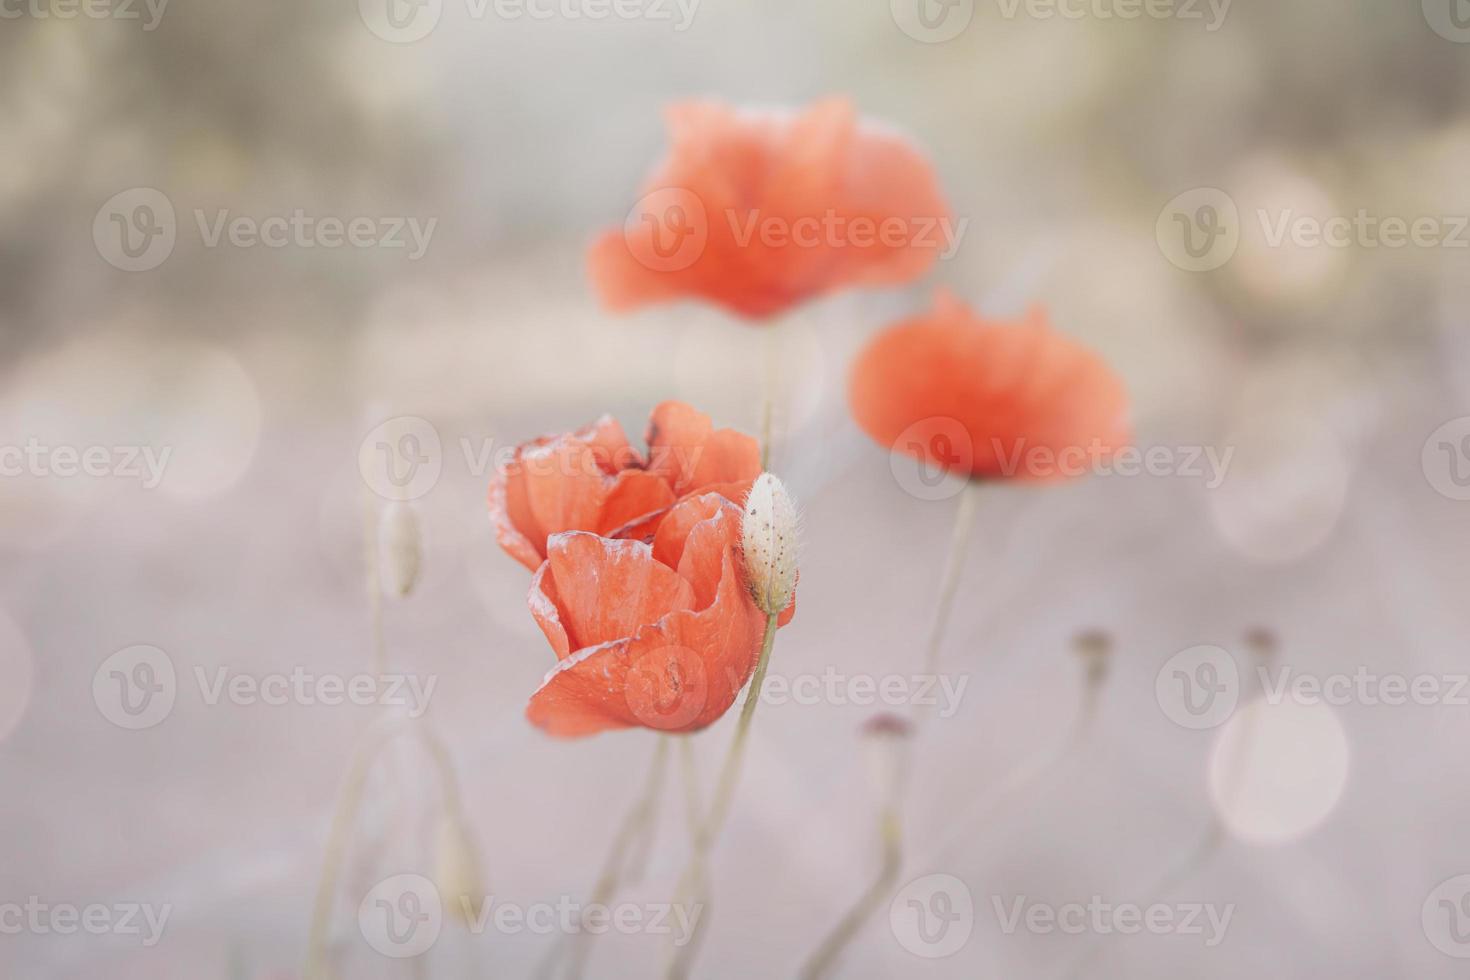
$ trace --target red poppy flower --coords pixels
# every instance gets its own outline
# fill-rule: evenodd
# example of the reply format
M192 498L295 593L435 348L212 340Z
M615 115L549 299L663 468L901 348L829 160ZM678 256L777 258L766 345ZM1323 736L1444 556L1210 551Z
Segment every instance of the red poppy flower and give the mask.
M829 99L798 113L752 112L712 103L678 103L666 112L671 149L647 183L623 230L606 232L590 249L590 274L605 305L616 310L691 297L715 303L748 318L764 318L841 287L903 284L921 276L957 236L930 163L908 140L892 132L860 123L853 106L845 99Z
M647 458L628 442L616 420L608 416L572 433L542 437L517 447L511 460L499 468L488 493L489 510L499 543L513 557L535 571L547 556L547 538L564 531L579 530L615 538L645 538L655 532L668 508L692 494L713 491L740 501L761 471L759 447L754 438L729 429L714 430L709 417L680 402L667 401L654 408L646 432Z
M533 579L529 597L530 609L560 660L527 705L527 719L551 734L568 738L617 728L642 727L683 733L706 727L726 712L756 667L767 618L754 603L739 554L742 510L718 492L683 499L666 513L650 543L612 539L581 531L554 534L547 543L548 557ZM788 607L779 620L784 626L795 610Z
M859 353L850 376L849 401L856 422L877 442L958 474L974 478L1053 479L1080 475L1130 441L1124 383L1101 358L1048 326L1044 312L1036 307L1020 322L983 321L950 294L940 292L933 312L897 323L881 332Z

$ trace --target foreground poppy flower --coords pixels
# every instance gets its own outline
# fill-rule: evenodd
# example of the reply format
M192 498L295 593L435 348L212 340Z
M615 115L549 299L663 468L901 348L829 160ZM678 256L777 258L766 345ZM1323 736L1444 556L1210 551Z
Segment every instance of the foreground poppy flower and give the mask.
M894 324L875 337L858 355L850 375L849 398L854 419L875 441L958 475L977 479L1002 478L1047 480L1083 475L1129 441L1126 392L1122 381L1099 356L1050 328L1040 307L1017 323L982 320L951 295L940 292L933 312Z
M756 604L739 557L742 510L719 493L705 493L680 501L667 512L650 542L612 539L581 531L554 534L547 543L548 558L533 578L529 598L532 612L560 660L527 705L527 719L555 736L576 737L611 729L641 726L668 732L689 732L705 727L724 714L757 666L767 617ZM779 621L783 626L794 612L789 606Z
M547 556L547 538L564 531L579 530L615 538L645 538L655 532L668 509L691 494L714 491L738 502L761 471L759 447L753 438L729 429L714 430L709 417L680 402L667 401L653 409L646 432L647 458L629 443L617 421L608 415L573 433L541 437L517 448L512 459L499 468L488 493L489 508L498 541L506 552L535 571Z
M670 148L664 163L651 175L624 229L606 232L590 249L590 276L605 305L616 311L688 297L714 303L748 318L764 318L841 287L903 284L921 276L942 252L954 248L958 238L929 161L902 136L861 123L850 102L831 98L796 114L746 111L715 103L678 103L667 110Z

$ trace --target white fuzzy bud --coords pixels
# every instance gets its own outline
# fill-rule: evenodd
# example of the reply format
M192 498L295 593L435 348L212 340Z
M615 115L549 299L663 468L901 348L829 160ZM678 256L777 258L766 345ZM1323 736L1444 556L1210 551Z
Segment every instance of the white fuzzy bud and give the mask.
M771 473L763 473L755 481L747 497L742 525L742 544L744 561L753 596L758 607L769 615L777 615L792 603L797 577L797 516L795 506L783 483Z
M391 594L401 598L409 595L415 586L420 572L422 551L418 517L410 503L395 501L386 505L380 518L379 540L385 588Z
M437 844L435 884L449 916L468 927L478 921L486 893L478 849L463 819L458 814L446 814L440 821Z

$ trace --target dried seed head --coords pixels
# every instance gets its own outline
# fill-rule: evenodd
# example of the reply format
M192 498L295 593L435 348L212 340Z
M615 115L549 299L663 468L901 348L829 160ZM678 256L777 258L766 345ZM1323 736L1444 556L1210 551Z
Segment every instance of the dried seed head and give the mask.
M870 718L861 728L873 788L879 800L884 801L896 798L902 790L907 769L909 746L914 729L913 723L895 714L883 713Z
M477 923L486 895L478 849L463 818L457 814L446 814L440 821L437 843L435 886L442 897L449 915L466 927Z
M1250 650L1259 660L1266 661L1274 659L1278 650L1278 640L1275 633L1267 627L1257 626L1248 630L1245 636L1245 641Z
M381 514L379 529L379 541L385 588L392 594L401 598L409 595L416 584L420 571L422 550L418 518L410 503L399 501L387 503Z
M742 525L742 544L744 561L753 596L758 607L769 615L776 615L790 605L794 595L797 573L797 518L795 506L783 483L771 473L763 473L755 481L747 497Z
M1105 631L1098 629L1091 629L1077 634L1073 639L1073 648L1083 660L1087 682L1092 685L1100 685L1107 675L1113 644L1113 637Z

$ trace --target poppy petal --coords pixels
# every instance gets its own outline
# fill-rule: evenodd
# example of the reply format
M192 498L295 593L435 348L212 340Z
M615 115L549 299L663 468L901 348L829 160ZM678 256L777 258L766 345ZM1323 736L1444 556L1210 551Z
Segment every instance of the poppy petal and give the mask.
M649 470L660 474L670 481L676 494L681 497L710 483L754 480L761 472L759 444L754 438L730 429L713 430L710 417L681 402L667 401L656 406L651 414L646 437L649 448Z
M551 587L542 587L541 595L556 608L570 648L575 650L631 636L640 625L654 622L672 611L691 608L695 599L692 585L670 568L654 560L649 546L639 542L604 538L588 532L573 531L555 535L548 542L547 578Z

